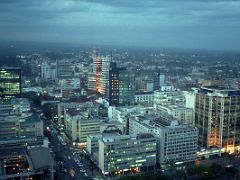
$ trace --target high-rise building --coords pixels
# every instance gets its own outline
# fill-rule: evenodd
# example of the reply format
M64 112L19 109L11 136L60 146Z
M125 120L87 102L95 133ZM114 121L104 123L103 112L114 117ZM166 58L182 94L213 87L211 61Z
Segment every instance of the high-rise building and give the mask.
M109 96L109 73L111 60L111 56L109 55L104 57L103 55L101 58L102 65L101 72L101 76L100 76L102 87L102 94L107 97Z
M119 67L118 69L116 63L112 63L110 64L109 77L109 101L110 105L113 105L118 106L119 102Z
M98 52L99 51L94 51L92 59L93 59L92 70L92 71L88 73L88 88L94 90L96 90L97 93L99 93L104 96L107 97L109 96L109 74L110 64L112 60L112 58L110 55L104 56L100 56Z
M160 74L159 77L159 83L160 87L165 86L165 75L164 74Z
M110 67L109 78L109 99L110 105L116 105L114 106L125 105L133 105L135 100L134 96L135 94L135 77L134 73L133 73L126 68L118 68L116 65L116 63L112 63Z
M16 97L20 97L21 95L21 69L19 68L8 67L4 68L0 68L0 102L8 101L13 98Z
M227 90L222 88L218 88L214 87L212 88L201 88L195 89L195 124L199 130L199 146L205 148L226 148L226 150L232 150L239 145L240 139L240 112L239 114L240 106L240 90Z
M41 78L46 79L55 79L56 77L56 63L51 63L47 61L43 61L41 65Z
M73 77L73 73L74 74L72 69L71 66L70 62L66 60L62 60L64 61L57 61L57 73L58 79L63 79Z

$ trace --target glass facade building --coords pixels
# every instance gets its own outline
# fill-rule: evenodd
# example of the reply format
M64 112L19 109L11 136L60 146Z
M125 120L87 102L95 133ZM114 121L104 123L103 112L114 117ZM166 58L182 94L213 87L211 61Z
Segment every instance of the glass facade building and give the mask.
M9 67L5 68L0 68L0 102L4 102L8 101L13 98L22 96L21 95L21 69L19 68L12 68Z
M112 63L110 66L109 79L109 99L110 105L120 106L129 105L133 105L135 100L134 96L135 94L135 74L130 71L126 68L118 68L116 65L116 63Z

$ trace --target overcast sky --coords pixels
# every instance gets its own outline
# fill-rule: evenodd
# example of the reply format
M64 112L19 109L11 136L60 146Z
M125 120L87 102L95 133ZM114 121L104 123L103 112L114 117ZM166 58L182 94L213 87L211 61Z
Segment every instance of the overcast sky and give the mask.
M88 44L98 44L131 45L168 47L189 48L210 49L240 50L240 0L0 0L0 40L22 40L31 41L62 42Z

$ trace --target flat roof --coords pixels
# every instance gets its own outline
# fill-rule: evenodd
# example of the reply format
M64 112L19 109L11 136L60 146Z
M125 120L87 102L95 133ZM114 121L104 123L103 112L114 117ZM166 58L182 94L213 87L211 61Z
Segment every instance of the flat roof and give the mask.
M206 94L211 93L216 93L225 94L229 96L240 96L240 90L238 89L229 89L225 87L217 86L211 86L207 87L195 88L195 91L196 89L198 93Z
M31 115L24 118L22 118L26 121L23 121L27 123L40 122L41 120L38 116L38 115L34 113L34 114Z
M39 169L48 168L52 166L56 166L56 163L53 158L51 154L49 149L48 148L40 147L36 147L38 148L33 148L28 151L28 154L32 162L33 167L35 170Z

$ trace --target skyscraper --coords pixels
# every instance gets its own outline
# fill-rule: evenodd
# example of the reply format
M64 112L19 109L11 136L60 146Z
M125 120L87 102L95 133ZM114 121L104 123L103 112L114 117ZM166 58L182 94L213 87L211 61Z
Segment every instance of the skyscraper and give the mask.
M58 79L70 78L73 77L73 71L71 67L71 63L67 60L63 60L61 61L57 61L57 75Z
M111 64L110 62L109 78L109 101L110 105L113 105L118 106L119 102L119 68L117 68L117 66L115 62L112 62Z
M20 97L21 95L21 70L20 68L8 67L2 67L4 68L0 68L0 102L4 102L9 100L15 97Z
M97 90L95 91L106 97L109 97L109 74L110 64L112 60L112 58L110 55L104 56L100 56L97 50L93 52L93 57L92 71L88 73L88 88L93 90Z
M160 74L159 77L159 83L160 87L165 86L165 75L164 74Z
M109 55L105 56L102 56L101 59L102 66L101 71L101 76L100 76L102 87L102 92L104 96L108 97L109 95L109 70L110 68L111 56Z
M110 67L109 76L109 101L110 105L116 105L114 106L125 105L132 105L134 104L135 86L135 77L134 73L130 72L127 68L118 68L116 65L116 63L111 63Z
M227 90L220 88L200 88L195 90L195 124L199 130L199 147L209 148L213 147L220 148L226 148L226 150L232 150L239 145L240 139L240 112L239 114L240 108L240 90Z

